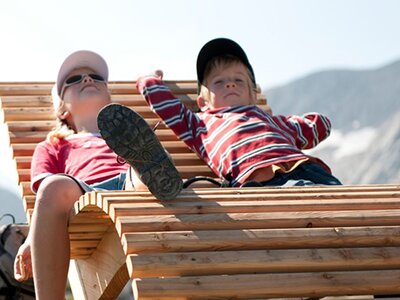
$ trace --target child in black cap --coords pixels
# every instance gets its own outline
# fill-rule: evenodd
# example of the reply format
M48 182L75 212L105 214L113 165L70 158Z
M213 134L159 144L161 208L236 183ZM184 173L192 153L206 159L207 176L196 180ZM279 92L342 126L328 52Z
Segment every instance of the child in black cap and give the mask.
M206 43L200 51L197 60L198 93L197 102L201 112L195 113L185 107L183 103L173 95L169 89L162 81L162 71L150 76L138 78L137 87L151 107L164 121L169 128L201 157L219 177L229 181L231 186L324 185L340 185L340 181L332 175L329 168L321 160L303 153L302 149L312 148L330 135L331 124L327 117L317 113L311 113L301 116L273 116L256 106L256 84L254 72L245 52L236 42L225 38L217 38ZM111 116L115 110L109 105L100 114ZM127 108L121 108L126 110L126 115L132 115ZM121 124L121 133L125 125Z

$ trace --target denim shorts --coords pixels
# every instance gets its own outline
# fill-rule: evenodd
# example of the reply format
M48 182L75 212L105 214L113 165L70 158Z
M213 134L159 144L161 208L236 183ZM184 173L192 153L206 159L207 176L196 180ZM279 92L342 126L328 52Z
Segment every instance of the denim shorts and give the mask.
M72 179L79 185L83 192L99 191L118 190L124 190L125 186L126 174L126 172L123 172L118 175L114 177L98 183L90 184L90 185L79 179L75 177L71 176L67 174L57 174L60 175L66 176Z
M286 173L277 172L274 177L270 180L262 182L256 182L252 181L244 183L241 187L260 186L308 186L331 185L342 185L342 183L335 177L326 171L320 164L313 162L305 162L299 166L294 170L292 172Z

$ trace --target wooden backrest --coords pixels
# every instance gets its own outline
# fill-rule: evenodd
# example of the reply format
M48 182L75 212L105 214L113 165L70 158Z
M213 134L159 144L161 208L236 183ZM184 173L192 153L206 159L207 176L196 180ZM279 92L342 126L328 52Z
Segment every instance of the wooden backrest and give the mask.
M0 83L0 121L5 122L9 134L10 144L18 173L18 182L25 209L29 218L34 206L35 196L30 188L30 169L33 152L37 144L45 139L48 133L56 123L51 97L52 82L28 82L26 83ZM156 133L164 146L168 150L181 174L184 179L199 175L216 177L205 163L182 142L178 140L172 131L162 124L157 128ZM151 126L155 126L160 120L152 111L136 89L134 82L121 81L108 83L113 101L130 107L142 115ZM193 81L165 81L176 96L180 98L191 110L197 110L198 108L195 100L197 96L197 83ZM258 105L266 108L266 99L258 89Z

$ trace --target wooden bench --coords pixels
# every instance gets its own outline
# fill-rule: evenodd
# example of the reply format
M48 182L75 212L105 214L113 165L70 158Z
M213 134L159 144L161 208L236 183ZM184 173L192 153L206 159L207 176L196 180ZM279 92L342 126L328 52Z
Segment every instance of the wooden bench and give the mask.
M218 188L203 186L184 190L175 201L160 202L149 193L118 191L85 194L76 202L69 226L71 245L70 281L75 299L115 299L129 278L133 278L132 287L136 299L261 299L281 297L315 297L347 295L399 294L400 288L400 185L370 185L356 186L299 188ZM29 189L29 171L31 158L35 145L43 139L54 124L54 116L50 96L51 83L0 83L0 116L8 128L25 208L29 219L33 208L35 197ZM162 125L156 132L164 145L171 154L184 178L200 175L213 176L207 166L181 142L177 140L171 131ZM111 82L112 100L130 106L143 115L152 126L159 121L135 89L133 82ZM196 91L195 81L168 82L176 94L191 107ZM265 105L265 98L259 94L259 105Z

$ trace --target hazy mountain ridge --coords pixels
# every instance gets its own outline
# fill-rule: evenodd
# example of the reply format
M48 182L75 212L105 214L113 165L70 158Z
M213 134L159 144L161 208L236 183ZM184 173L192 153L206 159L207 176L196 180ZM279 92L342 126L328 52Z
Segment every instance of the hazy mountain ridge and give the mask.
M318 72L279 87L265 91L269 103L272 107L274 114L300 114L311 111L317 111L328 115L332 121L334 129L348 130L359 126L363 127L368 126L379 127L393 113L400 109L400 60L380 68L371 70L335 70Z
M274 114L301 114L311 111L316 111L328 115L338 136L333 143L329 140L323 143L312 154L321 158L329 164L336 175L346 184L389 183L400 183L400 60L386 66L372 70L337 70L318 72L299 79L285 85L271 89L265 92ZM343 146L357 150L343 155ZM366 130L371 133L368 140L363 140ZM360 142L365 142L360 151Z

